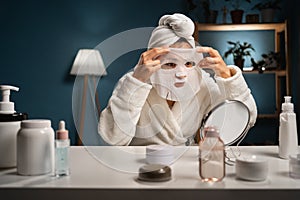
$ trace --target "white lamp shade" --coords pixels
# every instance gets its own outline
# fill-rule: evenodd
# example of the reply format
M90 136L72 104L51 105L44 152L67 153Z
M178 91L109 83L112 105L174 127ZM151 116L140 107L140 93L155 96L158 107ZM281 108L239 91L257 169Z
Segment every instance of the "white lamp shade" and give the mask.
M99 51L95 49L80 49L77 54L72 67L70 74L73 75L91 75L100 76L107 75L102 57Z

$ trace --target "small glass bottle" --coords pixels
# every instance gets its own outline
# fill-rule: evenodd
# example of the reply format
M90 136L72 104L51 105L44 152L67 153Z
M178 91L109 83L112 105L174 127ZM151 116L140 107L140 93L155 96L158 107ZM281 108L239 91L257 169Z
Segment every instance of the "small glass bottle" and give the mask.
M211 127L206 127L204 130L204 138L199 144L199 174L203 182L214 182L221 181L225 176L225 152L224 143L221 139L219 135L219 131L216 127L210 126Z
M70 140L68 134L68 130L65 129L65 123L64 121L60 121L59 124L59 128L56 132L55 149L55 175L58 176L66 176L70 174L69 163L69 154Z

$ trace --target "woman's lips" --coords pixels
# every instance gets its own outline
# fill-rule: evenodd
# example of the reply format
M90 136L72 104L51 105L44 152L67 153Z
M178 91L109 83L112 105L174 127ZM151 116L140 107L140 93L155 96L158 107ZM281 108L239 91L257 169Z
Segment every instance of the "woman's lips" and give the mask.
M186 82L177 82L173 85L175 85L175 87L183 87L185 83Z
M175 81L174 86L176 87L180 87L184 86L185 82L187 81L187 77L182 77L184 78L177 78Z

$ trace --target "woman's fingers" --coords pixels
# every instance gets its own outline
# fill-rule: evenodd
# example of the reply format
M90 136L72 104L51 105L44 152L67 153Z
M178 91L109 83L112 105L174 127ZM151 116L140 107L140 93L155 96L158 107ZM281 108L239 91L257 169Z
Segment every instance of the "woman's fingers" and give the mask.
M141 59L142 57L142 62L141 64L149 63L149 61L151 61L155 60L161 55L167 54L169 51L169 49L167 48L154 48L152 49L147 51L143 53L142 52Z
M160 66L160 61L161 60L157 59L160 55L167 54L169 51L169 49L165 48L154 48L142 53L142 54L140 58L139 64L136 66L134 71L133 76L143 82L147 82L152 74L156 71L160 69L161 65Z
M145 60L142 65L148 66L155 65L159 65L160 64L160 60Z
M205 66L209 67L209 65L220 65L224 67L226 67L226 65L219 53L218 51L210 47L198 47L197 50L198 53L208 53L210 56L202 59L199 64L201 67Z
M203 58L199 63L199 66L203 67L201 66L207 66L217 64L219 63L219 59L211 57L205 57L207 58Z
M212 57L221 57L218 51L214 49L211 47L198 47L197 50L198 53L207 53Z
M197 50L198 53L207 53L211 56L203 58L199 63L199 67L204 68L208 68L213 69L217 76L219 76L226 78L231 77L231 73L229 68L227 66L223 59L220 55L218 51L210 47L201 47L197 48Z

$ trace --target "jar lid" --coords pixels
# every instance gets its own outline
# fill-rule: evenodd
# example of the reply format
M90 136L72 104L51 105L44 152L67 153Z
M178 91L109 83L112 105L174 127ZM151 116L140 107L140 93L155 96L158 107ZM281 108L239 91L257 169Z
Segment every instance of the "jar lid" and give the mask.
M264 158L259 156L253 155L248 155L244 156L241 156L237 158L236 157L236 162L237 162L241 165L245 165L258 164L262 164L264 165L268 163L267 159Z
M173 163L175 161L173 149L175 147L168 145L150 145L146 147L146 162L149 164L160 164L169 165Z
M26 120L28 117L27 113L15 113L11 114L0 114L0 122L6 122L19 121Z
M47 128L51 127L51 122L50 120L42 119L32 119L30 120L23 120L21 123L21 128Z

